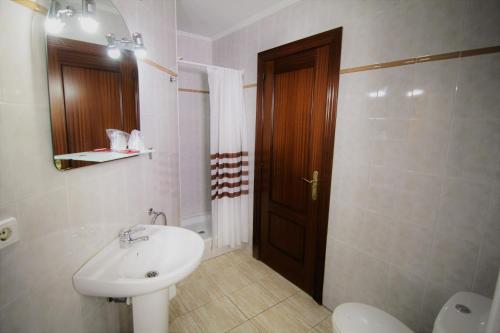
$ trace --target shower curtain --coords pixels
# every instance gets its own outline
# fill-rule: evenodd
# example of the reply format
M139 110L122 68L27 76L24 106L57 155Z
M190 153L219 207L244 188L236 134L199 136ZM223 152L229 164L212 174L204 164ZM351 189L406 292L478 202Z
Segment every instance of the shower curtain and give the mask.
M208 67L208 76L210 95L210 137L212 224L214 243L217 247L231 246L236 247L248 241L248 195L249 191L247 138L243 91L243 71L229 69Z

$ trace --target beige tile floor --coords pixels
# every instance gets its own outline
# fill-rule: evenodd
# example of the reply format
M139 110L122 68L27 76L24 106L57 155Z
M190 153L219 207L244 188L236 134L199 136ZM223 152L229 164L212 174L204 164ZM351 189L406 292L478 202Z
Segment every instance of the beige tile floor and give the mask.
M321 333L332 332L330 320L331 312L324 307L319 305L308 295L299 289L261 262L256 260L245 250L238 250L203 262L197 270L177 286L177 296L170 302L170 332L229 332L233 333L268 332L286 333L301 332L310 332Z

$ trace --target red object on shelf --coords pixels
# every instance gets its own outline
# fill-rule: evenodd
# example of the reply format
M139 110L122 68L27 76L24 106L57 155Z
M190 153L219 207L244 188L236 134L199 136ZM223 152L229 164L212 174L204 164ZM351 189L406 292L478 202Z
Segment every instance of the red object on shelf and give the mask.
M135 150L127 149L125 150L121 150L116 152L127 154L135 154L140 152L139 150Z
M126 154L136 154L141 152L138 150L124 149L126 150L122 150L116 151L115 152ZM96 148L98 149L94 149L93 152L111 152L114 150L112 150L109 148Z

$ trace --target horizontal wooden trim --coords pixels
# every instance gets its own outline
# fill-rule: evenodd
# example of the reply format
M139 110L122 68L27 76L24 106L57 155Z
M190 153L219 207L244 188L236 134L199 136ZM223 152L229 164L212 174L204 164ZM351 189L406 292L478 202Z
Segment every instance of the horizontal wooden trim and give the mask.
M500 52L500 45L496 46L495 46L483 48L473 49L461 51L461 57L467 57L481 55L487 54L496 53Z
M220 199L224 197L233 198L238 197L244 195L248 195L250 191L246 190L241 190L241 191L230 193L232 192L223 192L212 195L211 200Z
M371 70L409 65L419 63L435 61L445 60L475 56L500 52L500 46L493 46L484 48L472 49L432 55L429 55L387 62L356 67L341 69L339 74L346 74Z
M480 48L452 52L432 55L429 55L393 61L362 66L341 69L339 74L346 74L386 68L402 66L426 62L437 61L468 57L496 53L500 53L500 46L494 46L490 47ZM257 83L245 84L243 88L250 88L257 87Z
M141 60L142 62L162 71L170 75L170 76L177 77L178 75L177 73L157 63L150 59L146 58Z
M40 4L30 0L11 0L14 2L23 6L36 12L41 14L46 15L48 11L48 9Z
M179 92L183 92L200 93L209 94L209 91L207 90L192 89L188 88L179 88L178 90Z

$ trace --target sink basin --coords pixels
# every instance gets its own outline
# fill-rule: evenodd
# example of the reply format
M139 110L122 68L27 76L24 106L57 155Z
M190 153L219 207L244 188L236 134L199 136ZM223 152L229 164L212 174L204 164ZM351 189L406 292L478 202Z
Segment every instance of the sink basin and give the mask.
M76 290L82 295L102 297L132 297L134 320L134 332L168 332L168 305L168 287L172 286L186 277L198 267L204 251L204 243L201 237L192 231L178 227L151 225L139 225L134 228L142 227L146 229L133 234L133 237L148 236L148 240L135 243L127 248L120 248L119 239L117 238L86 263L73 277L73 283ZM160 323L155 323L154 312L158 312ZM147 317L142 319L142 313Z

